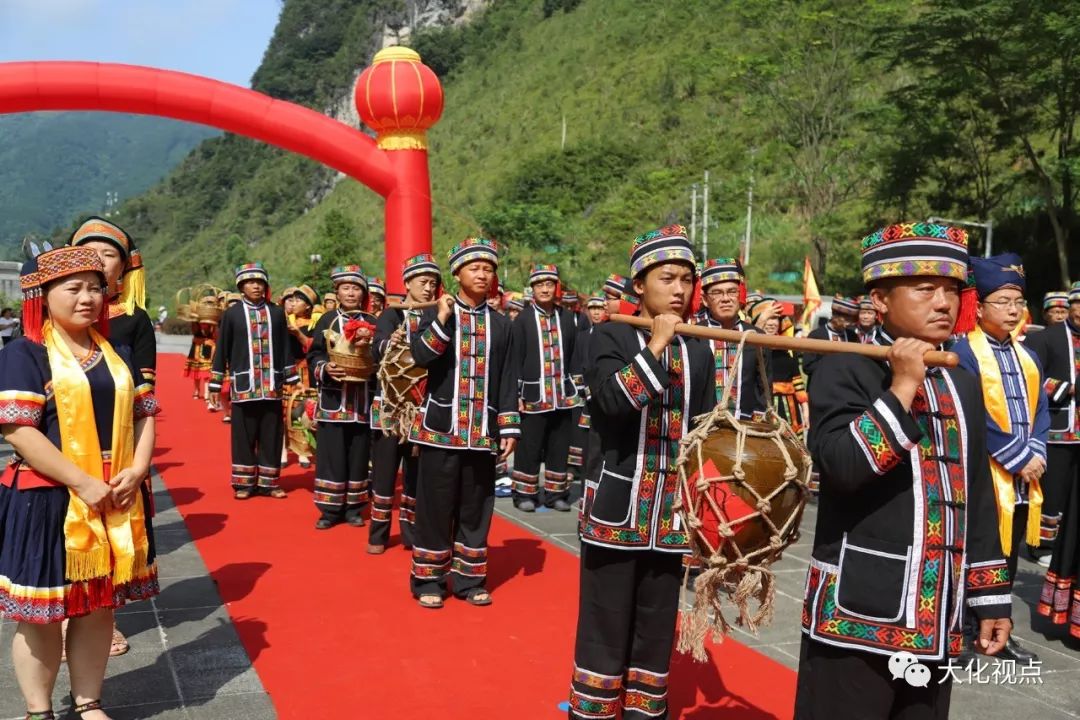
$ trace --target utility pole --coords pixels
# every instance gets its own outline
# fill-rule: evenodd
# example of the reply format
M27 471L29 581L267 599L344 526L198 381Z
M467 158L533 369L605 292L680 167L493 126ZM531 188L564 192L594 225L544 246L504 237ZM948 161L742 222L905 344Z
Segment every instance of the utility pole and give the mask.
M751 150L751 163L748 192L747 213L742 263L744 267L748 265L750 257L750 249L752 233L752 216L753 200L754 178L754 156L756 153L756 148Z
M693 183L691 189L691 210L690 233L690 240L692 248L696 243L697 198L697 184ZM702 250L704 260L704 247Z
M566 143L567 133L567 127L566 116L564 112L562 116L561 135L561 143L560 150L564 152Z
M984 222L958 220L943 218L935 216L928 218L929 223L942 223L950 225L955 225L971 227L979 227L984 229L986 233L986 240L984 250L984 257L990 257L992 253L993 225L993 220L988 220Z
M704 258L707 260L708 256L708 232L709 216L708 211L709 189L709 172L707 169L704 173L703 196L702 240L702 250Z

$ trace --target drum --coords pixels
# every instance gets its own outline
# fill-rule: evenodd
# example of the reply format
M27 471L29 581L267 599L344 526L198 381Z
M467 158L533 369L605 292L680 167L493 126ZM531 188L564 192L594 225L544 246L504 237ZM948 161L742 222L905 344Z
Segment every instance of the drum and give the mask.
M419 408L423 401L426 387L427 369L415 365L408 343L393 343L388 346L378 369L378 378L382 395L380 421L381 429L402 438L407 437Z
M770 565L781 557L784 550L798 539L799 525L809 494L807 488L811 466L810 455L792 427L771 409L760 419L752 422L737 420L723 402L683 440L678 464L681 488L679 509L690 535L692 550L705 569L695 582L696 596L692 613L683 621L679 644L680 651L691 651L697 659L705 658L704 641L710 628L719 640L731 628L721 608L725 599L736 606L739 622L752 630L771 619L774 585ZM757 609L750 608L752 598L758 601Z

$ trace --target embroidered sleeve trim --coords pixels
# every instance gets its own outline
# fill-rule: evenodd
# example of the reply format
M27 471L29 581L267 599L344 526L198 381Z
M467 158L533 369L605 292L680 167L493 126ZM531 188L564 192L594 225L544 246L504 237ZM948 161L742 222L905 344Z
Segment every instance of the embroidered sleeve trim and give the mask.
M133 417L137 420L158 415L162 410L153 391L153 387L148 384L144 384L137 387L135 391L136 395L133 405Z
M1005 563L1001 561L993 561L968 568L966 575L966 589L972 593L983 590L1003 588L1008 588L1010 584L1008 574L1008 569Z
M1033 453L1023 445L1019 445L1008 452L1000 452L993 456L1007 471L1014 474L1024 467L1032 458Z
M0 424L9 424L31 426L38 426L42 418L45 401L45 396L34 393L12 391L0 392Z
M1009 594L1002 594L1000 595L989 595L969 598L965 601L968 607L976 607L992 605L1012 606L1012 596Z
M507 412L498 414L497 421L498 428L501 436L510 437L520 435L520 416L518 412Z
M220 391L224 381L224 372L212 371L208 386L208 390L212 392L216 392Z
M853 420L849 426L857 444L863 452L874 473L878 475L884 475L898 465L904 459L893 448L886 433L872 413L868 410Z
M443 354L446 350L449 344L449 338L436 320L421 336L421 340L434 354L439 355Z

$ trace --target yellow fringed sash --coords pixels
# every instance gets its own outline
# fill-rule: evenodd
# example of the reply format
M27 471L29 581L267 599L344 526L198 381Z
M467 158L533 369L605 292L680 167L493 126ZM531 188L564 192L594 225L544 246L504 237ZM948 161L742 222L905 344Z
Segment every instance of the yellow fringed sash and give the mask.
M977 327L967 335L972 350L980 368L982 391L987 413L1005 432L1011 432L1011 424L999 366L985 334L981 328ZM1003 552L1007 556L1011 553L1013 519L1016 496L1013 475L991 456L990 461L992 478L999 511L999 535ZM1039 372L1035 363L1025 351L1017 349L1016 353L1026 385L1029 417L1034 422L1040 387ZM1026 542L1032 546L1038 546L1040 542L1040 518L1043 496L1040 483L1036 481L1029 484L1028 516L1026 526Z
M120 585L147 574L148 541L141 493L128 511L113 510L104 517L89 507L72 489L64 526L66 561L66 576L69 581L83 581L111 576L114 585ZM90 384L83 370L70 349L47 319L43 328L43 341L47 350L60 429L62 453L89 476L104 480L103 458L96 426ZM129 369L107 341L91 328L91 337L100 349L115 386L112 423L111 470L113 474L132 465L134 450L134 385Z

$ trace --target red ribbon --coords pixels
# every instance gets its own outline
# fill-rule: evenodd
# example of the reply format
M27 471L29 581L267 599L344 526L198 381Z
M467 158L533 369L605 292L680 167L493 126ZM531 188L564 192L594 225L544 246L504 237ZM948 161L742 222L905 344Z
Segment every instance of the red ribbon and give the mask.
M355 344L358 338L366 336L369 340L374 334L375 326L365 321L357 319L349 319L343 327L343 334L346 340L351 344Z

